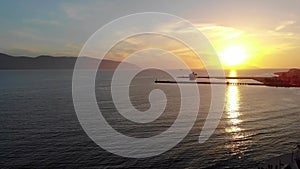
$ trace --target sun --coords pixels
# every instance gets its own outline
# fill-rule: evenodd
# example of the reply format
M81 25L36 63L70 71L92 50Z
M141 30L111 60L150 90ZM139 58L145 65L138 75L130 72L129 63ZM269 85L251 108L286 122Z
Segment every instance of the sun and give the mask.
M242 65L245 61L247 57L247 54L245 50L242 46L230 46L220 53L221 60L224 65L227 66L238 66Z

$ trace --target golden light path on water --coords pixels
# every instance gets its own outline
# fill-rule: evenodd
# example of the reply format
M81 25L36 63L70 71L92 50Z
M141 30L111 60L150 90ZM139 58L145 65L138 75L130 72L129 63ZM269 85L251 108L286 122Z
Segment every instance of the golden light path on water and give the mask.
M238 126L238 125L241 121L239 119L240 114L239 111L239 91L238 86L233 85L229 85L227 89L226 97L227 103L226 101L226 106L227 118L228 118L230 123L230 127L228 127L224 130L229 133L233 133L237 132L241 130ZM230 73L230 77L236 77L236 73L235 71L231 71ZM230 79L229 82L231 83L235 83L238 81L235 79Z
M245 136L242 132L242 128L239 126L242 121L241 119L240 121L240 115L241 115L239 110L240 108L240 98L239 87L235 85L230 85L227 87L226 98L226 106L225 108L226 112L227 124L225 128L226 133L229 133L231 136L231 142L225 146L228 149L230 149L232 155L236 155L244 152L240 149L240 145L244 143L239 140L243 140ZM229 76L232 77L236 77L236 71L231 71ZM236 79L231 79L228 82L233 84L238 82ZM238 157L241 158L241 156Z

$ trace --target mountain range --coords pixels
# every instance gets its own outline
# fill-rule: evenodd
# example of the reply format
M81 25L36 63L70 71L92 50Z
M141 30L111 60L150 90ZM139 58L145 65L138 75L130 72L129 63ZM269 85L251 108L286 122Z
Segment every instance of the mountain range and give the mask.
M16 70L21 69L19 70L30 69L74 69L77 57L54 56L43 55L35 57L21 56L12 56L7 54L1 53L0 54L0 70ZM99 69L115 69L120 63L121 62L110 60L102 60ZM83 57L84 61L84 64L83 69L90 69L97 64L98 64L99 60L93 58L87 57ZM134 69L139 68L135 65L130 63L124 62L123 63L125 68L132 69Z

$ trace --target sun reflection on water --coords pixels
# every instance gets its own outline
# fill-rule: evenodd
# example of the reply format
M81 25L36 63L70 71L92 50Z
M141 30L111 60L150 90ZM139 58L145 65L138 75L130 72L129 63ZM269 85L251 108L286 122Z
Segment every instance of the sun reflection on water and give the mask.
M230 123L230 127L228 128L226 128L226 132L232 133L237 132L241 130L238 126L241 122L241 121L239 118L240 114L239 109L239 91L238 86L231 85L227 87L226 100L227 100L226 105L227 118L228 118ZM231 71L230 73L230 77L236 77L236 73L235 71ZM235 79L230 79L229 82L231 83L235 83L238 81Z
M232 155L241 154L242 154L242 150L240 150L240 146L244 143L240 142L245 138L245 135L241 132L243 131L240 125L242 122L241 118L240 120L240 115L241 115L239 110L240 108L240 95L238 86L233 85L229 85L227 89L226 98L226 112L227 124L225 128L225 131L231 135L231 142L225 146L227 148L231 150ZM230 73L230 77L236 77L236 73L235 71L231 71ZM237 83L237 79L231 79L230 78L229 83Z

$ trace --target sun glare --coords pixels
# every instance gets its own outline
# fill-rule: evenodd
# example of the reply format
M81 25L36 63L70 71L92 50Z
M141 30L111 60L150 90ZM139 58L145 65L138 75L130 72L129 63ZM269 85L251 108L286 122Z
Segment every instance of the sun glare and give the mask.
M247 55L244 48L240 46L231 46L227 48L222 52L220 54L221 59L222 63L226 66L238 66L244 63L247 57Z

